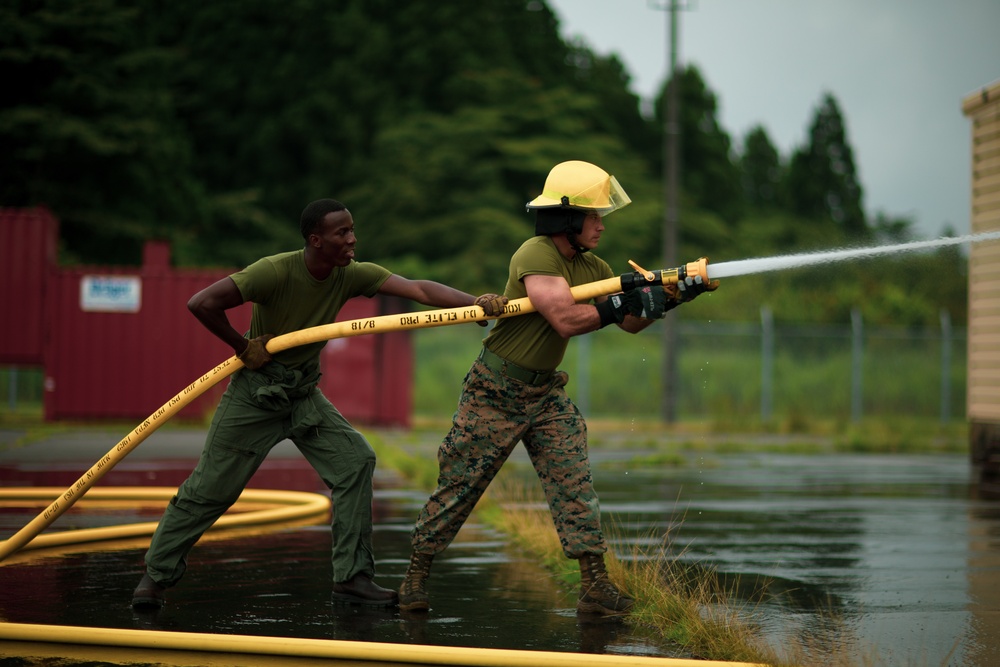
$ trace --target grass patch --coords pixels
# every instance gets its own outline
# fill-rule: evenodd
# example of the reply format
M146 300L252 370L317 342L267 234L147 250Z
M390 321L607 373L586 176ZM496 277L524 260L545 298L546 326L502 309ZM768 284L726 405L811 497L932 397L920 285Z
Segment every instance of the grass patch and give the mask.
M759 641L759 630L741 605L735 604L712 571L682 563L661 553L647 554L637 548L629 560L618 559L611 551L605 557L610 576L637 602L634 611L625 619L628 623L653 630L662 640L677 645L692 656L705 659L779 664L773 652ZM490 511L482 517L493 526L511 537L516 545L528 551L568 587L578 587L580 579L578 565L564 555L547 506L536 489L507 478L492 485L493 501Z
M779 650L765 643L756 619L756 605L768 595L768 581L761 582L749 593L736 594L744 588L738 578L727 581L713 569L687 562L670 552L670 542L667 534L652 551L636 546L626 560L609 551L605 557L610 577L637 601L633 611L624 621L655 635L663 642L672 644L693 658L789 667L820 663L834 667L878 666L886 663L875 654L858 657L851 653L841 619L831 612L818 611L825 637L788 637ZM580 576L577 564L564 556L547 507L538 489L522 483L514 476L509 475L490 486L491 500L479 515L495 528L507 534L516 546L532 555L570 590L579 586ZM615 542L615 527L605 529L611 541Z
M22 413L9 414L0 415L0 427L14 429L23 429L23 433L7 443L0 442L0 451L17 449L34 443L43 441L49 437L75 429L63 423L47 423L42 421L41 416L27 416Z
M943 425L939 423L915 419L890 418L863 420L856 424L851 424L835 442L835 450L839 452L863 453L963 453L969 450L968 423Z
M392 469L418 488L429 493L435 489L438 475L437 458L417 454L399 445L391 445L377 432L367 431L364 435L376 453L378 465Z

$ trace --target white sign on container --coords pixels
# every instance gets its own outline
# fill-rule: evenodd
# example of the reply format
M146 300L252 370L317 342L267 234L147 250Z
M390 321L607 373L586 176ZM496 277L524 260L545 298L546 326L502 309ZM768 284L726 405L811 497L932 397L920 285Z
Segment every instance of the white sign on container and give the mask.
M122 276L114 275L110 276L88 275L82 277L80 284L80 306L83 311L94 312L117 312L134 313L139 311L141 306L141 278L134 276Z

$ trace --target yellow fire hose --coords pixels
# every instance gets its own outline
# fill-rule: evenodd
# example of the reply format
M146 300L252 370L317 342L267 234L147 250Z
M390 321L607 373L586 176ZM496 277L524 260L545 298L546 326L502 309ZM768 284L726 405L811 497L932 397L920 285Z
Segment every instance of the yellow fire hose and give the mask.
M519 667L704 667L752 667L745 663L614 654L586 654L525 650L454 647L243 635L236 635L0 622L0 656L92 659L111 664L130 664L152 662L181 665L236 664L297 665L336 661L356 665L360 662L378 665L425 665ZM327 514L331 505L326 497L315 493L246 489L240 497L239 503L283 506L222 516L211 530L254 524L286 522ZM33 549L151 534L157 525L153 522L42 534L25 547ZM167 501L176 490L172 488L116 487L91 489L87 502ZM0 488L0 502L46 499L59 490L54 487Z
M221 654L307 660L311 659L369 662L381 664L464 665L487 667L532 667L542 664L552 667L752 667L747 663L611 654L586 654L523 650L489 649L296 638L195 633L11 623L0 623L0 640L45 645L110 648L138 649L147 660L150 650ZM0 561L34 540L31 548L146 534L155 529L155 523L71 531L38 537L39 533L87 493L96 482L149 435L200 394L243 366L234 356L199 378L146 419L21 531L0 544ZM479 306L383 316L335 323L283 335L268 341L268 352L275 353L295 346L342 337L448 325L488 319ZM329 512L329 500L319 494L245 490L239 500L288 506L221 517L216 523L217 527L299 519ZM173 493L172 489L119 487L94 491L95 499L163 500ZM642 279L670 284L689 276L700 275L708 281L706 259L675 269L647 272L636 266ZM615 278L574 287L573 297L580 302L623 290L623 278ZM49 487L1 490L0 497L49 498L57 489ZM528 298L509 302L500 318L520 315L535 311Z
M272 523L286 525L290 522L327 515L331 507L330 499L324 495L306 492L279 490L245 489L237 500L236 509L249 505L254 509L226 513L214 523L212 529L225 529ZM152 535L158 522L143 522L56 532L37 536L23 549L42 549L84 543L131 538ZM92 500L140 503L145 502L167 502L177 491L171 487L108 487L92 489L88 498ZM48 499L61 490L56 487L15 487L0 489L0 501L16 500L25 501Z
M281 656L289 658L375 662L380 665L396 664L451 665L490 667L602 667L740 667L741 663L628 655L567 653L531 650L490 649L298 638L136 630L26 624L0 624L0 640L24 641L74 645L141 648L144 661L151 659L149 649L229 654L235 656ZM245 657L232 664L254 664L251 658Z
M186 387L136 427L37 516L14 535L0 543L0 561L22 548L66 511L112 468L152 433L198 396L242 367L242 363L234 355ZM489 319L479 306L465 307L380 316L332 323L277 336L268 342L267 349L272 354L297 346L338 338L468 323ZM572 288L573 297L579 302L629 289L640 281L674 284L685 277L700 275L708 282L707 260L703 258L685 266L653 272L647 271L630 262L639 273L584 284ZM509 301L499 319L530 313L535 310L528 298Z

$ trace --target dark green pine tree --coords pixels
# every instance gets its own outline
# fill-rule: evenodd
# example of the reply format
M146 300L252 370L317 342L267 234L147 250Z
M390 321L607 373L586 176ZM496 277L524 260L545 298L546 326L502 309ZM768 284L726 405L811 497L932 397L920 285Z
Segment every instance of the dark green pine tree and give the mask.
M200 216L200 190L189 174L190 147L174 118L169 96L163 84L164 73L173 63L170 52L152 46L142 12L125 0L83 0L72 2L44 1L4 3L0 9L0 76L9 91L0 104L0 145L4 145L4 157L0 162L0 201L7 206L48 206L60 218L64 259L134 264L141 260L141 243L148 237L170 238L178 221Z
M744 195L749 208L758 211L771 211L783 209L787 204L787 194L785 190L786 170L780 155L763 126L757 125L748 132L744 140L743 152L739 162L743 180Z
M790 162L787 188L794 213L809 219L830 222L848 238L860 238L867 235L868 229L862 204L863 191L857 177L852 148L849 144L844 120L838 104L832 94L827 93L823 97L810 126L808 143L795 151Z
M706 84L698 67L690 64L680 74L680 176L682 189L696 206L716 214L731 224L741 216L744 208L744 200L739 169L734 160L731 138L718 121L718 104L716 95ZM662 146L663 121L665 117L668 82L661 91L656 107L656 121L658 129L658 146ZM654 164L662 165L662 149Z

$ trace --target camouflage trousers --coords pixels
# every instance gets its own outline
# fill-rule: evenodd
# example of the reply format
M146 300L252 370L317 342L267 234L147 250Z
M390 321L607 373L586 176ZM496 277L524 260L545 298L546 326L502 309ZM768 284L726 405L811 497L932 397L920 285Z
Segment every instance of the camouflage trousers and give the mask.
M437 554L450 544L493 479L519 442L523 442L540 481L565 554L569 558L606 552L607 548L601 528L598 499L594 489L588 454L586 425L581 414L564 390L569 377L563 372L557 372L544 384L533 386L517 381L489 368L477 358L465 379L462 393L452 426L438 451L439 473L438 486L421 511L412 534L412 549L418 553Z

